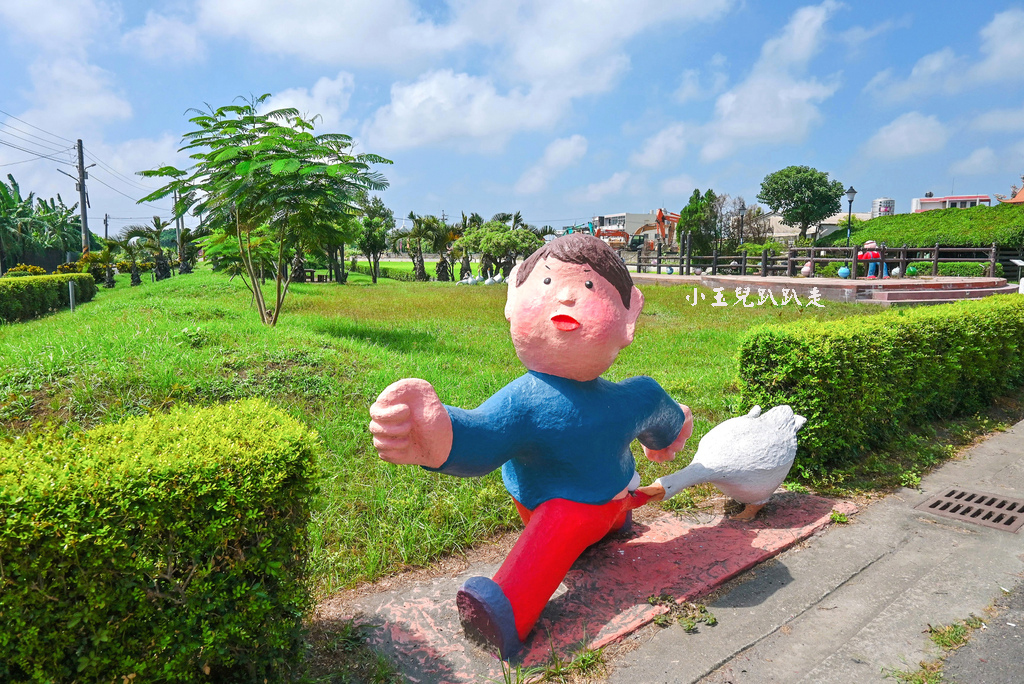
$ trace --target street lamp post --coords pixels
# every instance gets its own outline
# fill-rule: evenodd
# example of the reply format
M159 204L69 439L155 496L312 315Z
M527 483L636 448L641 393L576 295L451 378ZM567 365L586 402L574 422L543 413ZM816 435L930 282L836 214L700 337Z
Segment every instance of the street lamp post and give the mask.
M743 243L743 227L745 211L746 211L745 202L741 201L738 209L740 222L739 227L739 244L742 245Z
M852 223L852 203L857 193L852 184L845 193L849 203L848 214L847 237L847 247L850 248L850 239ZM849 264L847 264L847 265L849 269Z

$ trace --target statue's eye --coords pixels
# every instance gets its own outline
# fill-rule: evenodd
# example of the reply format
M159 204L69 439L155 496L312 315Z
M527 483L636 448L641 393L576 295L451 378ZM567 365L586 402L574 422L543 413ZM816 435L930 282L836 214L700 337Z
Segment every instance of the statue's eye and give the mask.
M586 281L585 283L585 287L589 289L592 289L593 287L594 286L592 281Z
M552 278L548 277L543 280L543 282L546 286L547 285L551 283L551 279Z

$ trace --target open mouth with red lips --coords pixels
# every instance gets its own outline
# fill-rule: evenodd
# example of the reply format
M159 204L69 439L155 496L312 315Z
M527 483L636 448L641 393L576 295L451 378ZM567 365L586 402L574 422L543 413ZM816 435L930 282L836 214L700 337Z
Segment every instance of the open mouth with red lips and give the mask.
M571 316L562 314L552 317L551 321L558 330L563 331L572 331L580 327L580 323Z

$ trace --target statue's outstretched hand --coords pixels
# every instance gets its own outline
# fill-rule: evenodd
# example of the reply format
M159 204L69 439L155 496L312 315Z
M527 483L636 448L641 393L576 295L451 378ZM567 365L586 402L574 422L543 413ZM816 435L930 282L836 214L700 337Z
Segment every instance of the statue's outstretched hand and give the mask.
M444 464L451 450L453 437L451 420L432 385L425 380L409 378L397 381L386 388L370 408L371 421L368 428L374 437L373 442L381 459L392 463L421 465L436 468Z
M685 416L685 422L678 436L672 444L665 448L660 450L655 450L643 447L646 456L649 460L660 463L670 461L675 457L676 453L682 450L685 446L686 442L693 432L693 419L691 409L687 406L679 404Z

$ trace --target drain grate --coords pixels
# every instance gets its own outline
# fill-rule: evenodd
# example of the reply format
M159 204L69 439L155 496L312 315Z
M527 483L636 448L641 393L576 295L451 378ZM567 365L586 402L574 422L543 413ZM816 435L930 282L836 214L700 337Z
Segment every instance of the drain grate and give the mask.
M914 508L949 518L962 520L1014 533L1024 525L1024 501L996 495L951 488L944 493L930 498Z

